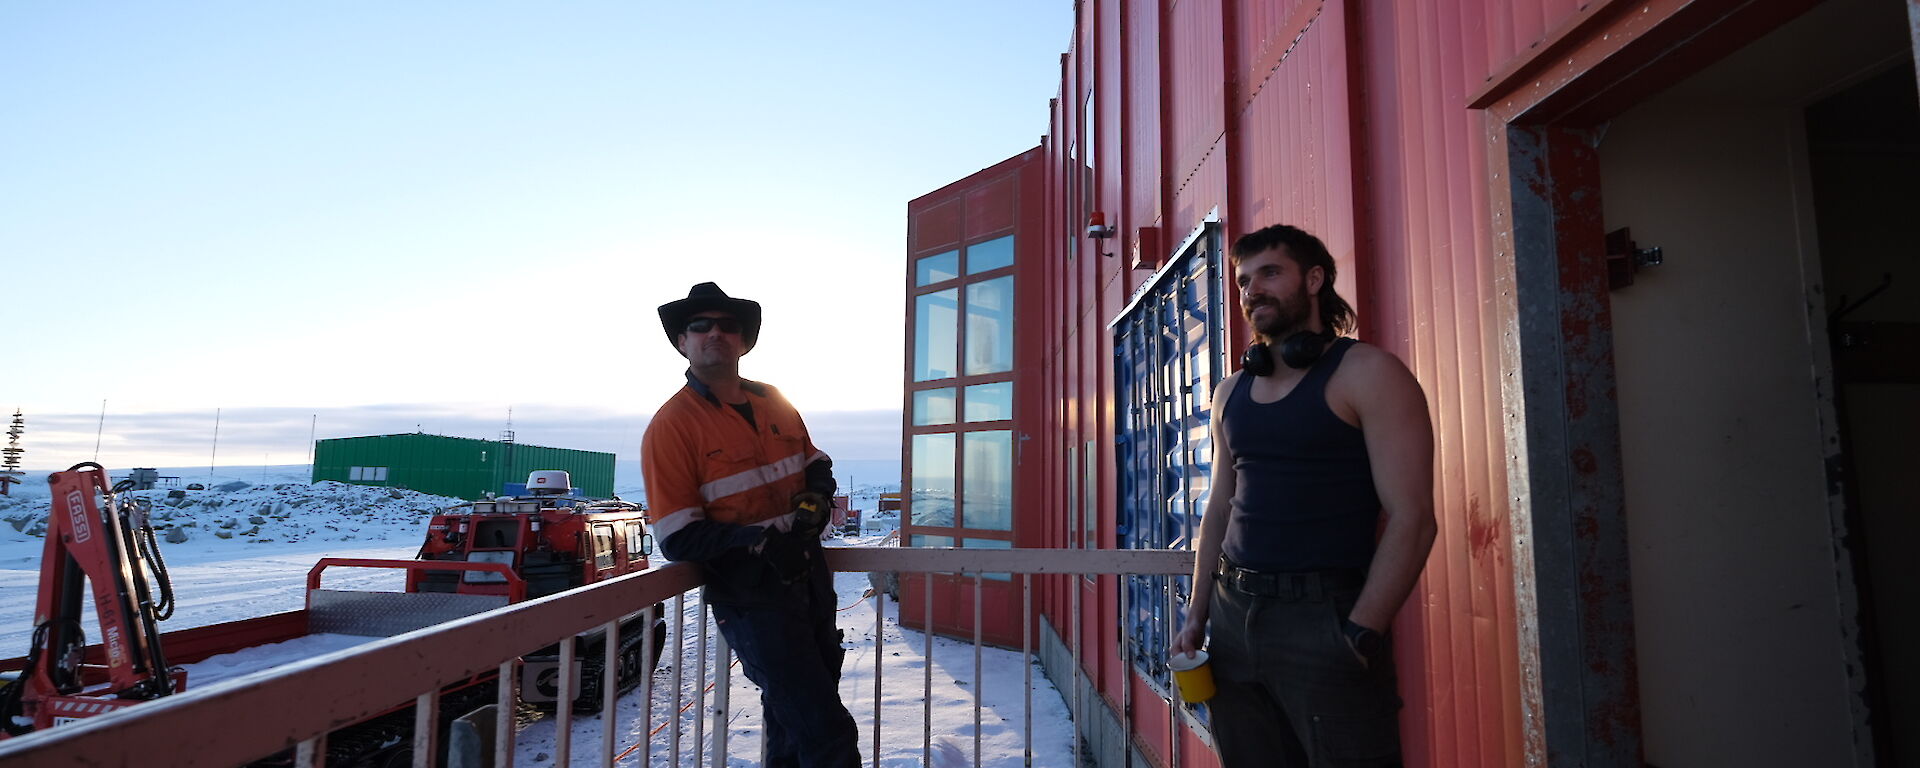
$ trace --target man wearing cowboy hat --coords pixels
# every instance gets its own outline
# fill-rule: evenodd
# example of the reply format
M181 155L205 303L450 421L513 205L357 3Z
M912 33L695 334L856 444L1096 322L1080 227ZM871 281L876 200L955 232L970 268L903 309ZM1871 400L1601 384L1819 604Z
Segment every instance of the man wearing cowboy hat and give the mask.
M658 410L643 438L642 461L652 530L666 558L700 563L708 579L703 595L749 679L761 688L769 767L852 768L858 765L857 727L836 691L844 653L835 623L835 589L819 542L836 487L829 458L813 446L800 415L773 387L740 378L738 362L758 341L762 313L759 303L730 297L713 282L693 286L687 298L664 304L657 310L667 337L689 362L686 385Z

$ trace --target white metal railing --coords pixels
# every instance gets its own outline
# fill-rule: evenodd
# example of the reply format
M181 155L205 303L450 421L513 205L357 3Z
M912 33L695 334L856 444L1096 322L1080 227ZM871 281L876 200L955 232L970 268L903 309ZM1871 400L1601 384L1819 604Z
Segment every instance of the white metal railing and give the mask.
M443 686L495 668L499 679L493 765L514 766L515 665L519 656L559 643L559 702L572 700L573 643L558 641L596 628L606 633L598 766L608 766L636 751L641 766L650 765L654 725L652 673L641 675L639 741L616 757L619 624L637 606L647 606L641 663L653 657L653 604L672 604L672 736L668 741L669 765L697 764L706 756L714 767L726 765L731 655L718 634L712 651L715 698L711 749L706 749L705 716L693 716L693 755L683 764L681 751L686 593L702 584L696 566L670 565L334 652L78 722L0 742L0 767L68 764L94 766L235 766L295 747L297 766L321 766L327 732L392 709L398 702L415 701L414 766L429 766L438 748L438 693ZM899 548L829 548L828 562L834 570L973 576L974 765L981 764L982 595L984 574L1019 574L1022 599L1022 649L1026 687L1023 764L1032 765L1032 576L1036 574L1190 574L1193 553L1179 550L1098 550ZM880 764L886 595L875 589L872 762ZM698 608L693 707L706 714L709 622L703 602ZM932 705L933 631L924 632L922 756L932 765ZM587 764L572 755L571 707L556 705L555 765ZM1075 697L1081 668L1075 579L1075 624L1071 646ZM924 630L934 628L933 578L924 578Z

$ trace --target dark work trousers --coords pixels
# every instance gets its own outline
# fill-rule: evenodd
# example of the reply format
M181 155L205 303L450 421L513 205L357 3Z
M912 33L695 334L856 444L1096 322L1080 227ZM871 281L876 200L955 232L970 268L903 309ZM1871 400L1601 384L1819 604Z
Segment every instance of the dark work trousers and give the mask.
M1208 704L1215 743L1224 768L1388 768L1401 766L1397 714L1400 705L1390 651L1364 663L1354 654L1341 629L1359 594L1358 587L1327 588L1308 574L1252 593L1217 579L1210 609L1210 662L1218 693Z
M807 581L785 586L772 577L759 581L756 599L740 604L712 603L718 628L739 658L747 678L760 687L768 768L857 768L859 761L857 725L841 701L837 688L844 656L840 633L835 625L835 595L831 574L818 559Z

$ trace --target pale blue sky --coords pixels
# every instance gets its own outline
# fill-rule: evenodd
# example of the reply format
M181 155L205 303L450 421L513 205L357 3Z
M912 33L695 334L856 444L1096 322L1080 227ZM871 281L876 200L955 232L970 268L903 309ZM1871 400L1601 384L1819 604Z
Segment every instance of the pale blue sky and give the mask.
M90 457L100 400L109 400L103 461L113 467L190 464L206 457L215 407L237 436L250 416L281 425L229 448L238 463L259 463L264 452L305 458L307 413L321 413L321 436L414 430L489 437L513 405L522 439L538 443L544 417L561 445L631 453L645 417L679 385L682 362L662 336L653 309L703 279L765 304L769 323L743 372L783 388L827 438L840 412L862 433L860 453L885 452L898 437L873 439L874 410L899 410L906 201L1038 144L1072 26L1069 0L927 3L49 2L0 3L0 279L11 324L0 352L0 407L29 413L28 465L59 466Z

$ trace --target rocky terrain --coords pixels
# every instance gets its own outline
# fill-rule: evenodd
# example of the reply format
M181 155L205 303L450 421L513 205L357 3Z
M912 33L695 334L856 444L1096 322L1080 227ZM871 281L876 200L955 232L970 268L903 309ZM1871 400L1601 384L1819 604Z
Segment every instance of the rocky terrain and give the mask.
M352 485L332 481L253 484L232 480L205 490L160 489L130 492L129 496L150 501L152 527L169 543L209 540L231 540L264 543L275 542L384 540L421 527L433 512L457 504L462 500L398 489ZM0 499L0 522L17 535L44 537L51 500L45 496Z

